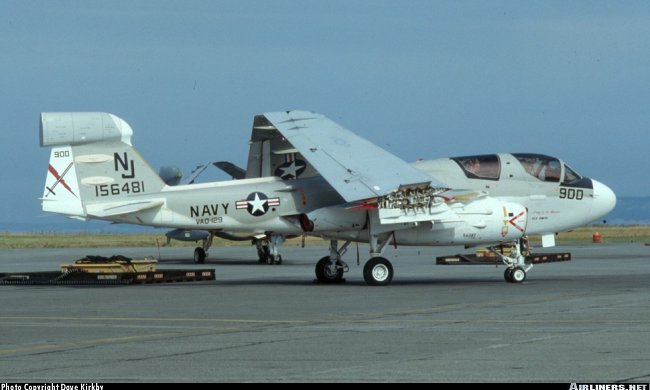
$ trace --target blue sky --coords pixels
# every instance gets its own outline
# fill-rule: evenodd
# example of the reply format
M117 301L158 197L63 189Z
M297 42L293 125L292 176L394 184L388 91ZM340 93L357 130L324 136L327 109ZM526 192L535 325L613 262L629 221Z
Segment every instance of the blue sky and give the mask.
M581 174L606 182L620 196L650 196L648 151L650 114L650 3L643 1L610 2L588 1L239 1L55 1L3 0L0 4L0 112L2 116L0 156L3 184L1 223L47 221L39 206L50 151L38 146L38 120L41 111L107 111L127 120L134 130L134 144L154 168L174 163L187 174L198 163L220 159L244 165L253 115L263 112L296 109L320 112L406 160L494 152L538 152L560 157Z

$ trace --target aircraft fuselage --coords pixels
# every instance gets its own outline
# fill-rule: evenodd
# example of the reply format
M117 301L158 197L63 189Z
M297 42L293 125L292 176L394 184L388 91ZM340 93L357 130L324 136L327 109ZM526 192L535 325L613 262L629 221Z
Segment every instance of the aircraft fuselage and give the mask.
M130 214L109 218L117 222L143 224L156 226L259 234L272 232L277 234L298 235L305 233L297 215L318 215L318 229L306 233L327 238L348 239L367 241L369 234L366 221L370 217L366 208L341 208L342 199L331 186L318 175L310 178L287 180L271 177L179 186L165 186L159 194L165 200L165 207L135 215ZM607 187L590 179L580 177L558 159L540 155L499 154L458 158L445 158L414 162L414 167L443 182L450 188L487 192L488 196L508 203L521 205L527 210L526 234L547 234L583 225L603 216L613 199L613 195ZM395 239L404 245L441 245L473 243L477 241L493 242L495 235L485 235L486 230L470 228L485 216L468 219L469 226L462 227L455 223L414 224L410 229L396 229ZM549 166L544 177L530 173L522 160L538 158L558 172L552 173ZM463 160L483 157L483 170L463 165Z

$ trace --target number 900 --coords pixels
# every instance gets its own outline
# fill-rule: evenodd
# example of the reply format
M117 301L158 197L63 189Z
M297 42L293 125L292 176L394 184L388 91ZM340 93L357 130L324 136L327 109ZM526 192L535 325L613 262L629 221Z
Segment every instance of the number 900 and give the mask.
M582 189L567 188L560 188L560 193L559 198L562 199L569 199L582 200L584 195L584 193Z

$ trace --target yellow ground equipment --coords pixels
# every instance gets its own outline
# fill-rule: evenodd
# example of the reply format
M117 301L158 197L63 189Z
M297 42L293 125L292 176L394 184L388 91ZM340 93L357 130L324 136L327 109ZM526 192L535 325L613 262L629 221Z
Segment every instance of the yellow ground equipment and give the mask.
M155 272L157 259L147 258L140 260L133 260L124 256L119 255L108 258L100 256L90 256L77 260L72 264L65 264L61 265L61 271L64 272L78 271L92 273L132 273Z

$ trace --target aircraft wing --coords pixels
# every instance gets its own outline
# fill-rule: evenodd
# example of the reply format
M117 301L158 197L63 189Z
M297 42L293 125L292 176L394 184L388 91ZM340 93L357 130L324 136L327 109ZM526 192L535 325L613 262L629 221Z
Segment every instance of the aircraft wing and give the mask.
M255 118L254 129L267 129L274 128L293 145L347 202L383 196L403 186L413 185L443 187L443 183L433 182L432 178L401 159L363 138L358 136L322 115L303 111L265 113Z

